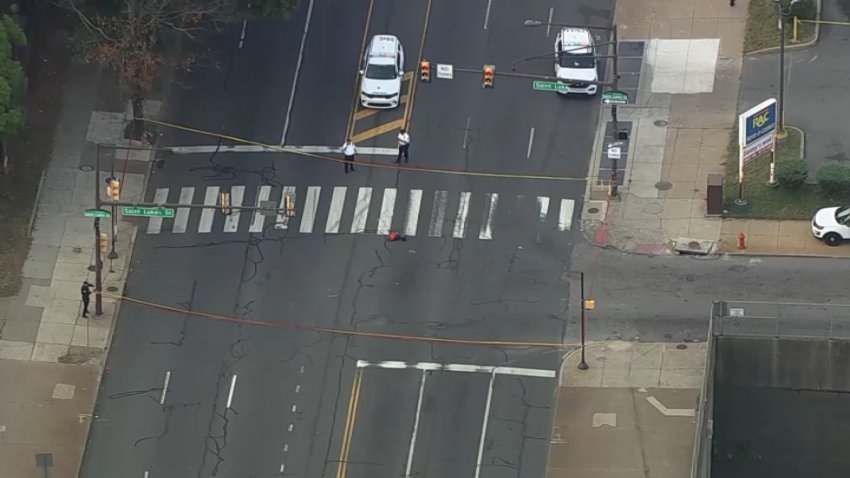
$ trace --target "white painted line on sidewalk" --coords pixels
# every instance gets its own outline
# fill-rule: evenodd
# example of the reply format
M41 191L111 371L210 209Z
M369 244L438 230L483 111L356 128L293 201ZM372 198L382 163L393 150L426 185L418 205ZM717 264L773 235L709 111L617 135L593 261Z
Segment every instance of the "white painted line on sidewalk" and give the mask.
M486 240L491 240L492 238L493 219L498 201L498 193L490 193L485 196L485 210L479 235L479 239Z
M290 122L292 109L294 104L295 93L297 88L297 84L303 59L303 56L314 4L314 0L310 0L306 16L305 23L300 46L289 100L285 116L284 124L280 142L281 145L285 144L287 134Z
M232 213L226 217L224 227L224 232L229 233L237 232L241 213L241 208L244 197L245 186L232 186L230 193Z
M460 197L457 215L455 221L453 233L453 238L464 238L466 234L466 226L469 204L471 193L469 192L460 192Z
M489 21L492 0L488 0L487 6L486 9L484 22L483 29L486 30L488 29L488 25Z
M648 396L647 401L655 407L659 412L665 416L690 417L695 416L695 409L670 409L666 407L658 400L652 396Z
M547 23L546 36L549 37L554 13L554 7L550 7L550 10L548 19Z
M210 233L213 225L216 209L211 207L207 207L202 210L198 231L200 233ZM219 195L220 186L210 186L206 188L204 203L205 206L215 206L217 203Z
M344 204L347 187L338 186L333 189L331 202L326 224L325 233L335 234L338 233Z
M416 235L420 211L422 195L423 190L415 189L410 191L407 211L405 221L405 236L409 236L412 237Z
M310 145L298 146L272 146L250 145L196 145L194 146L180 146L164 147L163 150L169 151L174 154L186 155L191 154L230 153L303 153L322 154L339 153L339 147ZM397 148L364 147L358 146L357 151L359 156L396 156L398 152Z
M302 217L300 225L300 233L312 233L313 229L313 224L316 215L321 189L321 187L315 186L310 186L308 189Z
M161 230L163 218L159 217L150 217L148 223L147 234L159 234ZM167 202L169 188L157 188L155 192L154 203L158 204Z
M351 233L363 233L365 229L372 192L372 187L361 187L358 192L358 195L351 227Z
M165 375L165 377L162 391L160 399L160 405L164 405L166 399L166 395L167 393L170 380L171 371L167 371Z
M569 231L571 228L571 224L573 219L574 211L575 201L571 199L561 199L561 208L559 213L558 228L559 231Z
M482 426L482 429L479 442L478 452L474 477L476 478L480 478L486 434L489 421L489 416L496 374L495 370L491 375L485 407Z
M549 202L550 201L549 197L538 196L537 201L539 214L539 218L540 222L545 222L548 214Z
M412 475L412 467L416 441L424 396L425 384L428 371L422 371L418 397L416 410L413 428L410 443L406 466L405 477L410 478Z
M230 409L231 407L232 402L235 389L236 379L237 381L237 375L234 374L231 381L230 389L228 395L226 406L226 409Z
M435 191L431 215L431 220L429 226L429 237L441 237L444 222L446 206L448 197L448 191Z
M377 231L377 234L382 235L388 235L392 226L392 221L396 199L397 190L394 188L386 188L384 191Z
M254 212L251 223L249 227L249 232L254 233L259 233L263 231L263 227L266 216L257 208ZM258 188L258 194L255 203L255 207L260 207L262 201L268 201L271 191L271 186L267 185L263 185Z
M527 159L530 159L531 154L533 146L535 132L535 128L533 126L530 130L527 149Z
M520 376L544 378L556 378L556 371L552 370L515 367L493 366L465 364L443 364L431 362L419 362L387 361L373 362L365 360L358 360L356 364L357 368L411 369L426 371L436 371L440 370L452 372L471 373L486 373L491 374Z
M190 208L178 208L176 212L172 230L173 233L185 233L187 229L187 225L190 211ZM179 204L184 205L190 205L193 203L195 187L182 187L179 199Z
M282 194L279 206L279 211L284 211L285 207L285 203L287 195L291 195L293 199L293 203L295 203L296 197L296 190L295 186L283 186ZM275 229L288 229L289 217L285 213L281 212L276 217Z

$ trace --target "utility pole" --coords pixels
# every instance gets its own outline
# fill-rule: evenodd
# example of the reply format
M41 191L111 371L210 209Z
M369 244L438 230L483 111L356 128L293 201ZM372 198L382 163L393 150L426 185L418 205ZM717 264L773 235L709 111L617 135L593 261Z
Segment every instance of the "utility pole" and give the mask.
M777 131L775 133L776 138L784 138L788 135L785 129L784 115L785 77L785 12L779 0L773 0L775 6L778 23L778 27L780 31L779 84L778 117Z
M586 361L585 351L586 333L586 322L585 313L586 307L585 300L584 276L584 272L580 272L580 284L581 306L581 318L580 316L581 324L581 344L580 349L581 359L577 369L582 370L587 370L589 367Z
M613 37L613 86L614 90L619 91L618 84L619 77L618 50L618 39L617 24L612 25ZM618 156L611 157L612 164L610 193L610 197L614 198L618 196ZM614 137L615 141L619 139L618 107L616 103L611 103L611 109Z
M103 314L102 299L102 270L103 266L100 249L100 218L94 218L94 230L95 240L94 245L95 259L95 315L99 316ZM95 208L99 210L101 205L100 198L100 185L99 181L100 165L100 152L98 147L96 157L96 164L94 174L94 180Z

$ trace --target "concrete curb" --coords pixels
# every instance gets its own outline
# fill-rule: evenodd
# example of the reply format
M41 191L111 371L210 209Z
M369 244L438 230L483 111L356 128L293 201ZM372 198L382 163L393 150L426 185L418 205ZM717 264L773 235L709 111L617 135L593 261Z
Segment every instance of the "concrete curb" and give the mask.
M815 24L814 36L811 40L801 43L795 43L790 45L786 44L785 46L785 50L802 50L814 46L819 41L820 23ZM778 52L781 48L778 46L774 46L761 49L750 52L745 52L744 57L761 54ZM817 0L816 17L817 22L821 20L822 6L822 0Z
M758 252L736 252L719 252L713 255L720 256L753 257L755 258L768 257L797 258L809 258L832 259L837 259L850 260L850 257L845 256L814 254L790 253L782 253L778 252L774 253L770 253L766 252L762 253Z

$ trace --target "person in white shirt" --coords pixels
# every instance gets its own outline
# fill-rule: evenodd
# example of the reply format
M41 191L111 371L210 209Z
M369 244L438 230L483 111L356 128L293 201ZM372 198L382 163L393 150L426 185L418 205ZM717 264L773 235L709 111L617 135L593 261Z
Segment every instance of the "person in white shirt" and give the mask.
M356 151L356 147L353 142L351 138L347 138L349 139L342 145L341 150L344 156L344 161L345 171L346 175L351 169L352 172L355 171L354 164Z
M408 153L410 144L410 136L403 127L398 134L398 149L399 147L398 156L396 161L397 165L400 161L403 154L405 161L403 162L407 163L409 159Z

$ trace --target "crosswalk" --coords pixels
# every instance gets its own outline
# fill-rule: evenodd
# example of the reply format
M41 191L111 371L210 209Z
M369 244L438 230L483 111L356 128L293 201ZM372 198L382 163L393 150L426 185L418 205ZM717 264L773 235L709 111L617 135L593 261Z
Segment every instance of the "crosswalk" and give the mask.
M450 237L457 239L476 237L481 240L493 240L500 226L497 212L502 204L511 208L511 214L528 209L537 214L531 220L541 227L563 232L571 231L575 213L575 201L571 199L557 199L551 209L557 208L557 213L550 216L550 196L541 196L500 198L500 193L477 193L462 191L412 189L402 194L395 188L384 188L339 186L275 187L268 185L251 188L241 185L227 187L208 186L204 189L188 186L177 189L157 188L152 201L158 204L175 204L195 207L177 207L173 218L149 217L146 234L155 235L166 233L185 234L193 230L202 235L215 232L236 233L246 226L249 233L294 232L301 234L323 233L327 235L346 234L374 234L385 236L393 230L403 232L405 236ZM221 215L216 208L220 192L230 191L231 215ZM286 197L294 200L295 214L285 214ZM263 211L244 207L259 207L271 203L275 205L276 211ZM515 208L525 200L528 208ZM197 206L196 197L203 202L203 208Z

